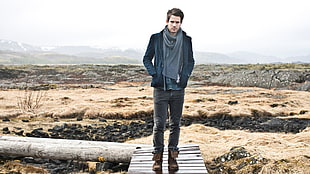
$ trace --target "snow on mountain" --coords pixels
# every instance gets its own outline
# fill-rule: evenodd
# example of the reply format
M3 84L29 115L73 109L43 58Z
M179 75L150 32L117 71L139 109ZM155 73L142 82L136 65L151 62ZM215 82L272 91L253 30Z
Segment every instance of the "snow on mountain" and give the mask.
M41 51L43 50L39 47L34 46L27 44L23 44L25 43L18 42L7 40L0 40L0 50L6 51L19 52L26 52L37 51Z

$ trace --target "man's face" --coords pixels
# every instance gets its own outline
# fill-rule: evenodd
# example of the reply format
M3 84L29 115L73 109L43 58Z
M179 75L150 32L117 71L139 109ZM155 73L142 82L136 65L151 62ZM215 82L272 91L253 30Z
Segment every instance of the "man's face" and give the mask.
M166 21L168 28L169 31L171 35L176 35L176 34L180 28L181 24L181 17L172 15L171 16L169 20L170 21Z

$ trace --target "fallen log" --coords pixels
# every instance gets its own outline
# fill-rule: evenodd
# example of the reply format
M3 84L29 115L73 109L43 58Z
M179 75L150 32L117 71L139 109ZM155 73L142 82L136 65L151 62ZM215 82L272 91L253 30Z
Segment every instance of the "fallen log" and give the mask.
M131 157L134 151L139 148L146 147L152 147L149 145L121 143L106 142L94 141L74 140L62 139L40 138L22 137L0 136L0 155L16 156L27 157L34 157L51 159L68 160L94 161L125 162L130 162Z

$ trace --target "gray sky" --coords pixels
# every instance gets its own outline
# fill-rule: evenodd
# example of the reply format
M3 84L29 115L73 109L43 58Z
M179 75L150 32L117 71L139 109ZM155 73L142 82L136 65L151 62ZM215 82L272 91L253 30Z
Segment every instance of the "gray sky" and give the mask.
M11 40L41 46L83 45L96 46L104 48L118 47L123 49L130 48L145 49L151 34L161 31L165 25L167 10L176 7L181 8L185 14L182 27L193 39L193 46L196 51L227 53L238 51L247 51L267 55L283 57L309 55L310 51L310 0L304 0L179 0L158 0L154 1L142 0L0 0L0 39Z

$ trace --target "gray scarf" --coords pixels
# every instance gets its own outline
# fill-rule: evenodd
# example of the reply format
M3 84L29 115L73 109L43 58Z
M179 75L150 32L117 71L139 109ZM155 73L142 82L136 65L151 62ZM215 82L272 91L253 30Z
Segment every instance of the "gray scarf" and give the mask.
M172 79L175 79L178 84L180 76L179 73L180 73L183 59L182 51L183 39L182 29L180 28L176 35L177 36L171 36L167 26L166 26L163 32L163 41L164 43L163 48L164 60L163 75Z

